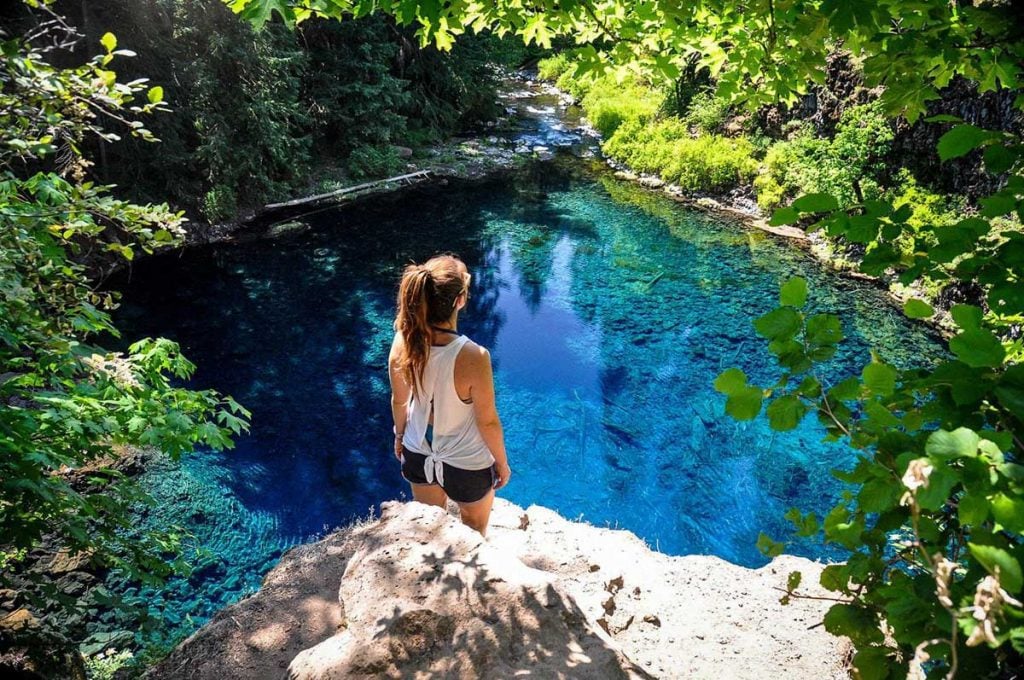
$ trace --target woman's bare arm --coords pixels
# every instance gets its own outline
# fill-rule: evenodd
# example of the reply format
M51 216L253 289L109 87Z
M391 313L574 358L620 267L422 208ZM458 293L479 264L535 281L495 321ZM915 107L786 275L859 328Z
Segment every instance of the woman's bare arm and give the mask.
M396 457L400 459L402 448L401 440L405 430L407 417L407 407L411 390L400 370L399 361L403 345L403 341L400 333L396 332L389 355L389 379L392 393L391 398L391 406L395 429L395 442L394 449Z
M496 489L506 485L511 474L505 448L502 425L497 412L493 379L493 371L489 352L484 347L475 347L470 354L470 396L472 400L476 422L483 439L494 457L497 464L499 479L495 486Z

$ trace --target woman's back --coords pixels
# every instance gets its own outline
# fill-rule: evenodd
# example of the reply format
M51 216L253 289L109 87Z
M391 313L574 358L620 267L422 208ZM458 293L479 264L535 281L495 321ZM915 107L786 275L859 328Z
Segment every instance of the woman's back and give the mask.
M491 358L488 352L457 332L458 313L467 305L472 277L462 260L448 254L405 267L399 286L394 327L396 331L389 357L389 379L392 389L391 407L394 423L395 455L402 464L401 472L417 501L444 507L449 499L458 502L463 522L484 533L495 491L507 484L511 474L496 406Z
M461 334L444 346L431 346L418 389L412 393L408 408L408 419L402 443L408 450L426 454L438 464L443 461L453 466L470 470L484 469L494 463L494 458L483 439L477 426L473 403L461 398L455 384L456 363L461 352L470 341L468 337ZM432 423L432 436L428 439L428 426Z

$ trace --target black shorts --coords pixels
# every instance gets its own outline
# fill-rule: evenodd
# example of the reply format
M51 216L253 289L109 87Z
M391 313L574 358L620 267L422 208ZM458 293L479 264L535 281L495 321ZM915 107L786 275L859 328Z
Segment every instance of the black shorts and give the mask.
M457 502L470 503L480 500L488 493L497 478L495 465L479 470L466 470L452 466L442 461L444 483L442 487L450 499ZM401 470L402 476L408 481L414 484L428 484L424 470L427 455L404 449ZM436 479L429 484L437 485Z

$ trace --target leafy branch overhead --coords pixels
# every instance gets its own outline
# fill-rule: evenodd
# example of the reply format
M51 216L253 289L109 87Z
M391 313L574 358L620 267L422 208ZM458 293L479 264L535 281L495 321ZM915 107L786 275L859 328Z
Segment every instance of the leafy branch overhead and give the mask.
M129 539L133 504L153 502L146 492L118 471L114 459L127 446L152 446L176 457L203 443L216 448L231 447L233 437L247 429L248 412L234 400L211 391L178 387L195 369L167 339L141 339L119 353L100 346L99 337L119 336L108 313L116 303L116 294L99 291L89 270L182 242L184 217L164 204L136 204L116 198L108 187L86 179L91 162L81 151L91 139L116 140L124 131L144 141L156 141L138 117L167 109L162 102L162 90L142 79L121 83L109 65L134 54L117 48L116 36L107 33L95 47L103 51L75 68L50 64L47 52L24 38L5 39L0 47L0 120L4 138L0 150L0 364L0 526L0 587L24 587L34 609L93 606L92 599L69 597L43 582L27 588L40 574L28 568L31 553L45 543L138 579L155 580L184 565L174 555L180 536L172 526ZM48 18L33 37L72 44L78 39L44 3L31 3Z
M794 103L814 85L825 81L826 58L839 42L862 61L867 87L886 86L882 99L888 111L916 120L956 75L978 83L982 92L1020 87L1024 50L1011 3L979 3L973 6L932 0L910 4L896 0L794 0L790 2L759 1L745 5L714 0L681 3L668 0L608 0L456 2L422 2L414 0L224 0L244 18L259 26L276 16L289 25L317 16L347 20L382 11L402 25L416 26L422 44L432 43L447 50L460 34L485 30L517 36L547 48L556 37L576 44L580 70L603 70L610 67L639 68L670 80L678 77L695 55L716 80L719 96L754 104Z

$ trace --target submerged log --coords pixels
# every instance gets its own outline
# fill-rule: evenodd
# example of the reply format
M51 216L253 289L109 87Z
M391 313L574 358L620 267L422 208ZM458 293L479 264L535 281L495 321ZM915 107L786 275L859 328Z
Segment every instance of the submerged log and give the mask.
M264 208L268 210L297 206L312 203L329 198L340 196L359 191L374 188L388 183L401 182L410 182L414 180L427 179L433 173L429 168L415 172L393 177L382 179L347 187L321 194L279 203L267 204Z

